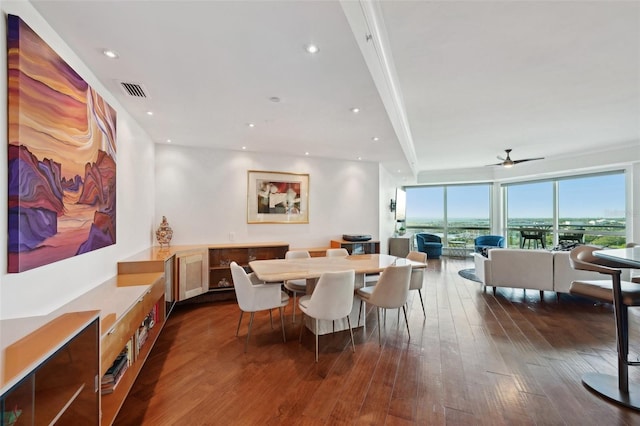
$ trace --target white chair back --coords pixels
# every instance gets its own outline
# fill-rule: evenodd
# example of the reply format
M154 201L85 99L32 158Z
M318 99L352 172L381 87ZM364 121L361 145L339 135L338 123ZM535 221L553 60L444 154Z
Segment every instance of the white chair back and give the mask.
M411 251L407 254L406 259L413 261L424 263L427 263L427 254L422 252L416 251Z
M410 290L422 289L424 280L424 268L412 268L411 276L410 281ZM427 263L427 254L425 253L414 251L408 253L406 259L410 260L423 263Z
M249 276L244 269L235 262L231 262L230 267L235 291L238 304L241 310L245 312L254 312L262 310L271 309L280 305L280 291L274 291L267 294L262 293L259 298Z
M355 270L346 270L348 271L330 272L326 272L321 275L312 294L307 307L307 314L314 318L325 320L334 320L346 317L352 310L353 304L355 281Z
M326 252L325 256L328 257L344 257L349 255L349 252L344 248L335 248L333 249L327 249Z
M381 274L379 279L372 293L369 301L376 306L387 309L394 308L401 308L406 302L408 296L412 265L392 266L387 267Z
M287 251L285 254L285 259L311 258L309 257L311 257L308 251L304 250L295 250L291 251Z

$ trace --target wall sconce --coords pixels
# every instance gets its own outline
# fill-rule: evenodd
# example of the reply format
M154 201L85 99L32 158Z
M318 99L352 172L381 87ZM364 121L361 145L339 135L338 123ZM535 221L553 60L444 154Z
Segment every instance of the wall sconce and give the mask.
M394 212L396 209L396 204L395 200L391 199L390 202L390 203L389 207L391 212Z

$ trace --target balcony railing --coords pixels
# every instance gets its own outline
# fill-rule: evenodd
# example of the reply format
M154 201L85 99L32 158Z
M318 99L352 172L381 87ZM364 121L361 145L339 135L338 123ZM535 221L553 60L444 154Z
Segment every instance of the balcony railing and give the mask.
M507 228L507 247L519 247L530 248L532 247L541 248L542 243L535 244L533 238L525 239L523 233L531 237L538 231L544 243L544 247L548 249L552 248L561 243L570 244L570 243L585 244L590 244L604 247L617 248L624 247L626 242L626 227L608 224L604 225L561 226L558 228L553 228L549 225L512 225Z
M523 243L521 229L535 229L540 226L545 249L550 249L557 246L560 242L590 244L604 247L615 248L625 247L626 241L626 228L623 226L603 225L561 226L555 229L550 225L516 225L510 226L506 229L507 247L514 248L521 247ZM445 249L451 246L450 241L455 246L463 243L469 247L473 247L475 237L492 234L489 226L465 226L461 227L433 225L435 226L407 226L409 232L415 234L421 232L431 233L441 237ZM533 242L526 241L525 248L535 248L536 246ZM542 248L539 242L537 248Z

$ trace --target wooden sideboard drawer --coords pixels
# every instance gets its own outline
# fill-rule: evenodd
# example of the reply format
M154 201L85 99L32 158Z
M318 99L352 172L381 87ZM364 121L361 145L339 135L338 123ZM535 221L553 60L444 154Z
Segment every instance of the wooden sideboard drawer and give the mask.
M164 294L165 292L164 277L156 281L152 286L149 291L145 294L143 303L145 315L149 313L153 307ZM160 312L164 312L163 308Z

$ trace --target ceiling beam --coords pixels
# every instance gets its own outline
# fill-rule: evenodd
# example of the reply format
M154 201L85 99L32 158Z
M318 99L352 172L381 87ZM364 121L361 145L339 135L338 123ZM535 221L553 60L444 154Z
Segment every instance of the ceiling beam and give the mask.
M404 102L397 76L379 3L366 0L354 1L344 0L340 3L366 63L391 122L410 169L415 179L417 175L418 162L410 126L406 114Z

